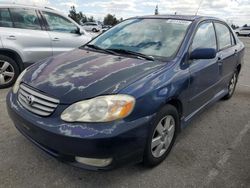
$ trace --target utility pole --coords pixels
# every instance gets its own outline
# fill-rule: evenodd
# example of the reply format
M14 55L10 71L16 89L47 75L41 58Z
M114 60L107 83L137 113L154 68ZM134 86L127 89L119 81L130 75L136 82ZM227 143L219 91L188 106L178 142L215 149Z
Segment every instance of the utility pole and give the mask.
M159 14L158 9L158 5L156 5L155 11L155 15L158 15Z

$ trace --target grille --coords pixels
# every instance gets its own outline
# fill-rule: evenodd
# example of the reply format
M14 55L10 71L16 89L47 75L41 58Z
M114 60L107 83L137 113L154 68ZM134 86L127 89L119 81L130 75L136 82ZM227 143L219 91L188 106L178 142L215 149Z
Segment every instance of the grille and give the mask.
M59 104L59 100L56 99L40 93L41 92L38 92L24 84L21 84L18 93L18 99L22 106L29 111L35 114L42 116L48 116L52 114L58 105Z

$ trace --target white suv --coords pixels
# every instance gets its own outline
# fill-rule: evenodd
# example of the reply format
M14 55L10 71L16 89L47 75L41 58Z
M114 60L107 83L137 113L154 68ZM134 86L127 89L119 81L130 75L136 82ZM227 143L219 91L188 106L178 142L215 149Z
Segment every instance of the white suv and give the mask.
M95 22L86 22L85 24L84 22L82 26L85 30L95 32L99 32L102 28L102 26Z
M0 88L5 88L11 86L15 81L19 73L26 67L31 64L47 57L56 55L60 53L68 51L81 46L91 40L91 35L84 30L81 26L68 17L50 8L42 8L12 4L1 4L0 7Z
M250 27L241 27L243 28L236 29L235 32L238 36L249 36L250 38Z

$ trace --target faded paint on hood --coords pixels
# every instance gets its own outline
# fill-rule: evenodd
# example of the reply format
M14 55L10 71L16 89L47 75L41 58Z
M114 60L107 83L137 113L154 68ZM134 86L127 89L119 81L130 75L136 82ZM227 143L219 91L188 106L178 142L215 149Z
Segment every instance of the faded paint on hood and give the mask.
M164 63L154 62L132 58L122 57L80 49L77 49L70 52L62 54L58 56L47 59L30 67L24 77L24 82L33 87L41 91L57 98L63 103L67 104L104 94L115 93L129 84L141 78L150 72L164 65Z

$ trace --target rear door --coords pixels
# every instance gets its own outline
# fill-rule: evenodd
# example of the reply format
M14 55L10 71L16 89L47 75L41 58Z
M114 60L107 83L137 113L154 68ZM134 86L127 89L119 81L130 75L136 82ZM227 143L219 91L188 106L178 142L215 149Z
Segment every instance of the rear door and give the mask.
M62 16L58 14L51 12L43 11L42 13L44 18L48 25L48 32L52 41L53 55L61 54L60 53L72 50L85 44L90 39L84 34L79 34L78 30L79 30L78 26L65 17Z
M4 16L4 20L0 26L0 34L4 49L7 48L15 51L21 55L24 62L32 63L52 55L52 50L50 38L47 32L43 29L39 18L35 9L19 8L9 8L11 9L4 8L0 8L0 13L3 18Z
M221 81L221 89L225 89L227 86L235 70L237 62L238 56L237 58L238 53L237 48L236 41L232 33L232 32L227 25L221 22L214 22L215 26L218 44L218 48L219 50L218 55L220 67Z
M218 61L217 57L212 59L191 60L189 68L191 78L190 81L190 85L189 89L190 93L189 104L189 109L190 113L199 110L200 107L204 105L213 98L216 93L217 88L217 84L220 78L219 68ZM192 44L190 48L190 52L197 48L210 48L217 49L216 37L214 27L212 22L208 21L201 23L198 28L194 36Z

